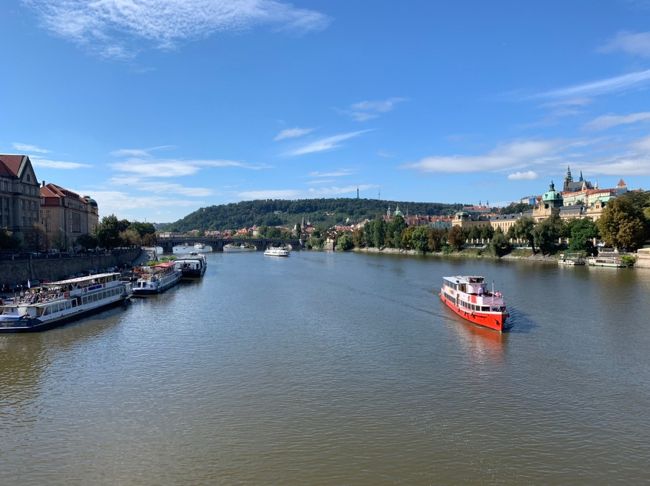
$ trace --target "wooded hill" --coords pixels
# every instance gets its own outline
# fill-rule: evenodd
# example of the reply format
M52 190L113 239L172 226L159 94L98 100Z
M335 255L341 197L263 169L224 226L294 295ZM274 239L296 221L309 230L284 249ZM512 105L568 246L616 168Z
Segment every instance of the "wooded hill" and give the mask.
M166 231L184 232L196 229L201 230L215 230L236 229L254 226L292 226L301 222L303 217L313 225L328 227L338 224L353 223L368 219L373 219L385 214L389 206L393 212L398 204L402 214L419 215L449 215L462 208L462 204L427 203L392 201L372 199L339 198L335 199L269 200L258 200L212 206L200 209L173 223L159 225L158 229Z

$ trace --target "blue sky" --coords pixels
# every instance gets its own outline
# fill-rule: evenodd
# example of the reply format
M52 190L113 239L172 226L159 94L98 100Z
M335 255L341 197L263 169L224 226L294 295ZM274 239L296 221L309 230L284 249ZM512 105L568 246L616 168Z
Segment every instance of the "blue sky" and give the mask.
M570 1L374 1L193 0L4 0L0 5L2 24L0 95L0 153L30 154L39 178L97 198L102 216L114 213L124 218L161 222L173 221L203 206L261 198L354 197L358 186L362 197L409 201L504 203L546 190L551 179L560 184L567 167L604 187L611 187L622 177L631 189L650 186L650 0Z

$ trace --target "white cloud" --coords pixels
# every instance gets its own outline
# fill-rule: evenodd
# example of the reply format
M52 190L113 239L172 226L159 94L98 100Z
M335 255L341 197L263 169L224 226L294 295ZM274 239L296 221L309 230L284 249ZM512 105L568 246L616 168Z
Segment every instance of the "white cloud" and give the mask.
M131 177L114 177L109 181L114 185L132 187L142 191L163 194L175 194L193 197L205 197L213 194L212 190L208 188L194 187L189 187L176 183L169 183L153 181L147 181L142 179Z
M606 115L600 116L589 122L584 125L584 128L590 130L603 130L617 126L631 124L641 122L650 121L650 112L640 112L626 115Z
M646 137L638 140L632 144L632 148L637 151L645 154L650 155L650 136Z
M265 166L257 166L237 161L216 159L214 160L191 160L169 159L150 159L132 158L124 161L111 164L112 168L118 171L137 175L141 177L147 177L162 178L187 176L195 174L202 168L206 167L219 168L233 168L256 169L265 168Z
M81 190L74 190L79 194L89 195L98 202L98 206L100 215L105 216L111 214L115 214L121 217L133 217L137 219L143 219L142 214L148 214L150 219L152 209L167 208L175 209L180 208L191 208L201 204L201 201L170 198L150 195L136 196L121 191L107 190L96 190L85 189ZM173 216L177 218L181 216Z
M286 139L297 138L301 137L310 133L315 129L311 128L302 128L294 127L296 128L285 129L280 132L275 138L274 136L274 141L278 141Z
M12 145L15 150L22 152L32 153L45 154L50 152L49 150L41 148L37 146L18 142L14 142Z
M606 53L620 51L632 55L650 58L650 32L644 32L636 33L623 31L618 33L615 37L611 39L603 46L598 49L601 52L605 52Z
M321 188L294 189L266 190L256 190L239 192L238 196L242 199L246 200L255 199L302 199L331 197L345 195L356 195L357 188L361 191L369 190L378 186L367 184L363 184L358 186L352 185L340 187L336 186Z
M171 149L176 147L172 145L162 145L158 146L146 148L128 148L115 150L111 152L111 155L118 157L126 157L147 158L153 156L151 152L162 150Z
M509 180L533 180L538 178L538 174L534 171L530 170L529 171L521 172L517 172L509 174L508 177Z
M414 163L405 164L404 168L413 169L425 172L464 173L510 169L517 168L536 163L543 162L563 148L567 143L556 140L539 141L535 140L523 140L501 145L484 155L468 155L434 156L426 157Z
M392 111L396 105L406 100L405 98L393 97L385 100L363 101L352 104L349 109L344 111L355 120L361 122L376 118L382 114Z
M543 92L533 96L530 98L553 98L584 97L600 95L608 93L623 91L633 88L637 88L650 82L650 69L642 71L634 72L623 75L572 86Z
M39 168L57 169L64 170L72 170L76 169L89 168L93 166L91 165L82 163L63 161L59 161L40 158L41 157L32 156L30 158L34 167Z
M619 177L620 176L650 176L650 156L636 158L634 157L629 158L625 157L615 160L584 166L587 171L587 169L592 173Z
M318 140L315 141L286 153L286 155L292 156L296 156L319 152L332 150L341 146L340 143L347 140L357 137L364 133L365 133L371 130L363 130L359 131L351 132L336 135Z
M328 172L323 172L313 171L309 173L309 176L317 178L320 177L329 177L327 178L336 177L340 177L349 176L355 172L351 169L341 169L336 171Z
M39 16L44 27L52 33L90 48L101 55L121 59L131 57L143 39L157 48L171 48L183 41L207 37L222 32L240 31L260 25L265 25L295 32L305 32L323 29L329 24L330 18L317 11L293 7L290 3L277 0L105 0L98 1L77 0L23 0L24 4L32 8Z

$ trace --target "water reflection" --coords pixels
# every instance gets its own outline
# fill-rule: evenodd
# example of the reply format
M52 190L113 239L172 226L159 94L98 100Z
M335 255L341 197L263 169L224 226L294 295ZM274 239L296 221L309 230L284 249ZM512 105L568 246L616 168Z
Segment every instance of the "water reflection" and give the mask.
M444 319L447 325L455 335L458 340L463 351L468 357L471 362L478 365L484 365L502 363L504 359L504 355L508 340L508 333L502 333L476 325L461 318L454 314Z

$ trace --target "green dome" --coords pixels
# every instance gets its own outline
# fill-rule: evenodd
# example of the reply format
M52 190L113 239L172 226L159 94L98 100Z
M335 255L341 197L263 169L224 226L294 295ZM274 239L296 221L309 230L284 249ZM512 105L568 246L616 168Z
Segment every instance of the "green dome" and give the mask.
M555 192L555 187L553 182L552 181L548 189L550 190L545 193L544 193L542 198L544 202L557 201L559 201L563 199L561 193L556 191Z

